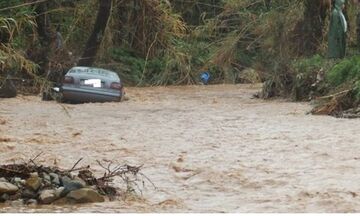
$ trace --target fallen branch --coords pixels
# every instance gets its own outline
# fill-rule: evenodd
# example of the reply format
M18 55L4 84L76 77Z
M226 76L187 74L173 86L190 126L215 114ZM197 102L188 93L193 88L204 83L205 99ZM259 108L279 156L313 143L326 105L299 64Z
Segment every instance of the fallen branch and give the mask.
M330 99L332 98L341 96L350 92L354 90L352 89L347 89L349 90L345 90L331 95L320 97L315 98L317 99Z

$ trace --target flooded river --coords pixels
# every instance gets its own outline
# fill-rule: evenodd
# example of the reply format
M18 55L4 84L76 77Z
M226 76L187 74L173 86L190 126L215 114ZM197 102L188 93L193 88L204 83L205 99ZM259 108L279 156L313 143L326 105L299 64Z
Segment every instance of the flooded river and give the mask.
M81 164L90 164L94 171L101 174L101 168L96 164L96 160L106 159L134 165L144 164L143 173L147 175L159 189L156 190L148 183L142 197L105 203L73 206L45 206L37 208L0 205L0 212L261 212L360 212L360 120L337 119L332 117L305 115L312 108L306 103L292 103L281 100L265 101L251 98L253 94L259 90L259 86L241 85L208 86L137 88L128 88L127 93L131 100L120 103L69 105L60 105L54 102L43 102L37 97L20 97L13 99L0 99L0 163L22 162L44 151L38 162L50 165L56 164L64 168L70 168L81 157L85 158Z

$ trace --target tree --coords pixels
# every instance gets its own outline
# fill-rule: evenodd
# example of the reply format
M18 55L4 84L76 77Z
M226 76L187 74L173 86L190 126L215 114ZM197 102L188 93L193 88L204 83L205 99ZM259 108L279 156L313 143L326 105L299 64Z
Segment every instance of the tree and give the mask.
M112 4L112 0L99 0L100 2L99 10L98 11L96 21L92 32L87 42L82 56L78 63L79 66L92 66L95 61L96 56L99 48L103 39L104 33L110 16Z
M304 0L304 18L297 26L296 30L296 34L298 49L299 54L312 55L316 53L323 39L324 34L324 29L327 16L331 4L331 0Z

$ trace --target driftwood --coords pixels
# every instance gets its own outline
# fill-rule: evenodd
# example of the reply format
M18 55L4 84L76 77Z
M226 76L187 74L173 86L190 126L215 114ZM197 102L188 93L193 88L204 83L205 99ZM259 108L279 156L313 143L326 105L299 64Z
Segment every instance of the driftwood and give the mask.
M312 114L317 115L330 115L338 117L343 117L343 112L348 109L355 106L353 98L353 93L354 89L348 89L343 91L332 94L327 96L321 97L316 98L316 102L319 104L311 111Z

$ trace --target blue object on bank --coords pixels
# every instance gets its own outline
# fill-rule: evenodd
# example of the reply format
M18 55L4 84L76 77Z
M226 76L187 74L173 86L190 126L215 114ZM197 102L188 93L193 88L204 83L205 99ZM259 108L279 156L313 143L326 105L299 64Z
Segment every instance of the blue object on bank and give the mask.
M204 85L207 85L210 79L210 76L209 72L205 71L207 72L202 72L200 76L201 80Z

